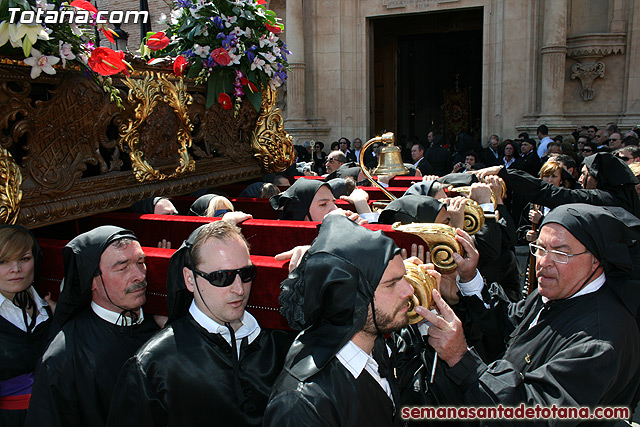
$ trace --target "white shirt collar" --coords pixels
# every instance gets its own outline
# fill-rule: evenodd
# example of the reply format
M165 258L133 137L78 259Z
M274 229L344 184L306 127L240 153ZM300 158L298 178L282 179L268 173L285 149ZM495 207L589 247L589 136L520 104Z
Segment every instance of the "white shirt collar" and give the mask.
M0 293L0 315L15 326L26 332L26 327L21 309L13 304L13 302ZM34 287L30 286L27 290L35 302L38 313L36 320L35 327L49 318L48 314L44 307L48 306L47 302L39 296ZM29 321L32 319L27 315Z
M139 324L143 322L144 316L142 307L140 307L139 317L135 323L133 322L131 317L126 316L122 316L121 313L114 312L110 310L104 308L92 301L91 303L91 307L95 314L102 319L112 324L119 326L130 326Z
M604 272L602 274L583 287L582 289L567 299L570 299L581 296L591 293L595 292L601 288L604 284L606 280ZM542 296L543 303L547 303L549 300L546 296Z
M354 377L356 379L361 375L362 371L366 369L369 374L373 377L393 402L393 397L389 383L387 379L380 376L378 369L378 365L374 358L363 350L352 341L350 339L336 355L337 358L341 363ZM386 349L390 352L389 348Z
M231 336L227 327L216 322L201 311L193 300L189 309L189 312L196 322L210 333L215 334L220 334L231 346ZM261 329L256 319L249 312L245 311L241 319L241 327L236 331L234 333L237 345L238 357L240 354L240 343L243 338L248 337L249 344L257 338L261 331Z
M604 273L603 272L600 276L589 283L580 290L567 299L571 299L580 296L595 292L603 286L606 280ZM529 330L536 325L543 310L541 308L540 310L534 319L529 326ZM546 304L549 300L546 296L541 296L542 301Z

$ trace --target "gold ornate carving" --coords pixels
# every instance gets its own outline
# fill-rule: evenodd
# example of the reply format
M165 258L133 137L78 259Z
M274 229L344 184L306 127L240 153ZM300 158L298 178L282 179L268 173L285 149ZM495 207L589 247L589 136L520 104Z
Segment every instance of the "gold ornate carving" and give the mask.
M251 147L254 151L254 155L259 161L264 170L271 173L284 171L295 161L295 157L293 145L293 139L284 129L282 116L279 109L275 107L277 92L266 86L262 93L262 102L260 114L256 124L251 143Z
M173 178L195 170L195 162L189 154L188 149L191 145L191 132L193 128L188 115L188 105L192 103L191 95L189 95L182 79L173 84L163 73L146 72L144 79L134 79L128 78L122 82L129 88L128 99L129 104L135 105L135 119L130 119L120 127L120 145L123 150L128 152L136 179L141 182ZM174 116L177 120L171 123L176 131L177 157L166 144L167 138L173 137L167 134L160 138L156 137L158 132L166 132L167 122L159 117L166 117L169 109L173 110ZM167 175L154 168L151 163L160 166L177 161L178 165L172 174Z
M403 260L406 271L405 278L413 288L414 292L409 301L409 308L408 315L410 324L414 324L419 322L424 318L415 312L416 306L422 306L431 309L434 305L432 294L433 289L438 289L437 280L417 265L407 260Z
M431 255L431 261L439 271L448 272L455 270L457 267L453 258L453 253L465 254L462 246L456 239L456 229L450 226L443 224L415 223L403 225L398 222L392 225L392 229L404 232L417 235L424 240L428 247Z
M18 218L22 193L21 187L22 183L22 175L20 169L9 152L5 148L0 148L0 223L9 224L15 224Z

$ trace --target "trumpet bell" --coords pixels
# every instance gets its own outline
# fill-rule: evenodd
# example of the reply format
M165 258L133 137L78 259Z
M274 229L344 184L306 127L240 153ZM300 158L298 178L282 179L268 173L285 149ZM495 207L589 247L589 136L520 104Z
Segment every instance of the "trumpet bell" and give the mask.
M415 223L403 225L399 222L392 224L392 229L417 235L424 241L429 249L431 257L430 261L434 264L437 270L441 272L450 272L455 270L457 266L453 258L453 253L458 253L464 257L464 250L460 243L456 240L456 233L455 228L444 224L424 223Z
M431 309L434 305L432 294L433 289L437 289L437 283L436 279L427 273L414 263L405 260L404 263L406 271L405 278L413 288L414 292L408 303L408 315L410 324L414 324L419 322L424 318L415 312L416 306L422 306L426 308Z

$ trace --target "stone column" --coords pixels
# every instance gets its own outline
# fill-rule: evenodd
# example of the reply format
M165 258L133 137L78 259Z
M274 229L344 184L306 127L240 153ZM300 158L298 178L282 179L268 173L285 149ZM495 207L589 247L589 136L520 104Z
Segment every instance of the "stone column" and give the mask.
M302 5L302 0L286 0L286 16L285 29L287 49L293 53L288 58L291 70L288 75L287 82L287 121L293 120L298 121L306 119L305 72L305 60Z
M541 116L554 116L558 118L563 115L563 108L565 73L565 68L567 49L566 35L567 31L567 0L545 0L543 35L543 45L541 49L542 64L541 79Z

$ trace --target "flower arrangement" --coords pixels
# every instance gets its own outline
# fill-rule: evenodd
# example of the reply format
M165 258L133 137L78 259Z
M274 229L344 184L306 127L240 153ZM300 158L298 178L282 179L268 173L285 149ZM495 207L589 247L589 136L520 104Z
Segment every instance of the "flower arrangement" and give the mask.
M273 11L266 9L264 0L175 0L166 31L148 34L141 47L141 54L148 58L160 58L169 55L173 60L173 68L176 75L181 75L189 64L187 77L194 78L198 84L207 84L207 108L217 102L225 109L238 112L244 94L258 112L261 105L261 93L259 88L269 86L274 89L282 85L286 78L289 67L287 57L290 53L278 35L282 32L283 26Z
M66 68L68 62L74 63L87 72L109 94L112 101L123 109L118 89L114 87L109 76L121 72L128 74L128 65L124 60L124 53L107 48L95 46L95 32L100 31L113 43L117 34L105 24L96 24L96 15L98 11L94 5L87 1L75 0L70 2L58 0L0 0L0 52L13 56L24 56L23 62L31 68L30 78L35 79L43 73L52 75L57 73L54 66ZM20 18L27 15L31 18L28 23L22 23Z

